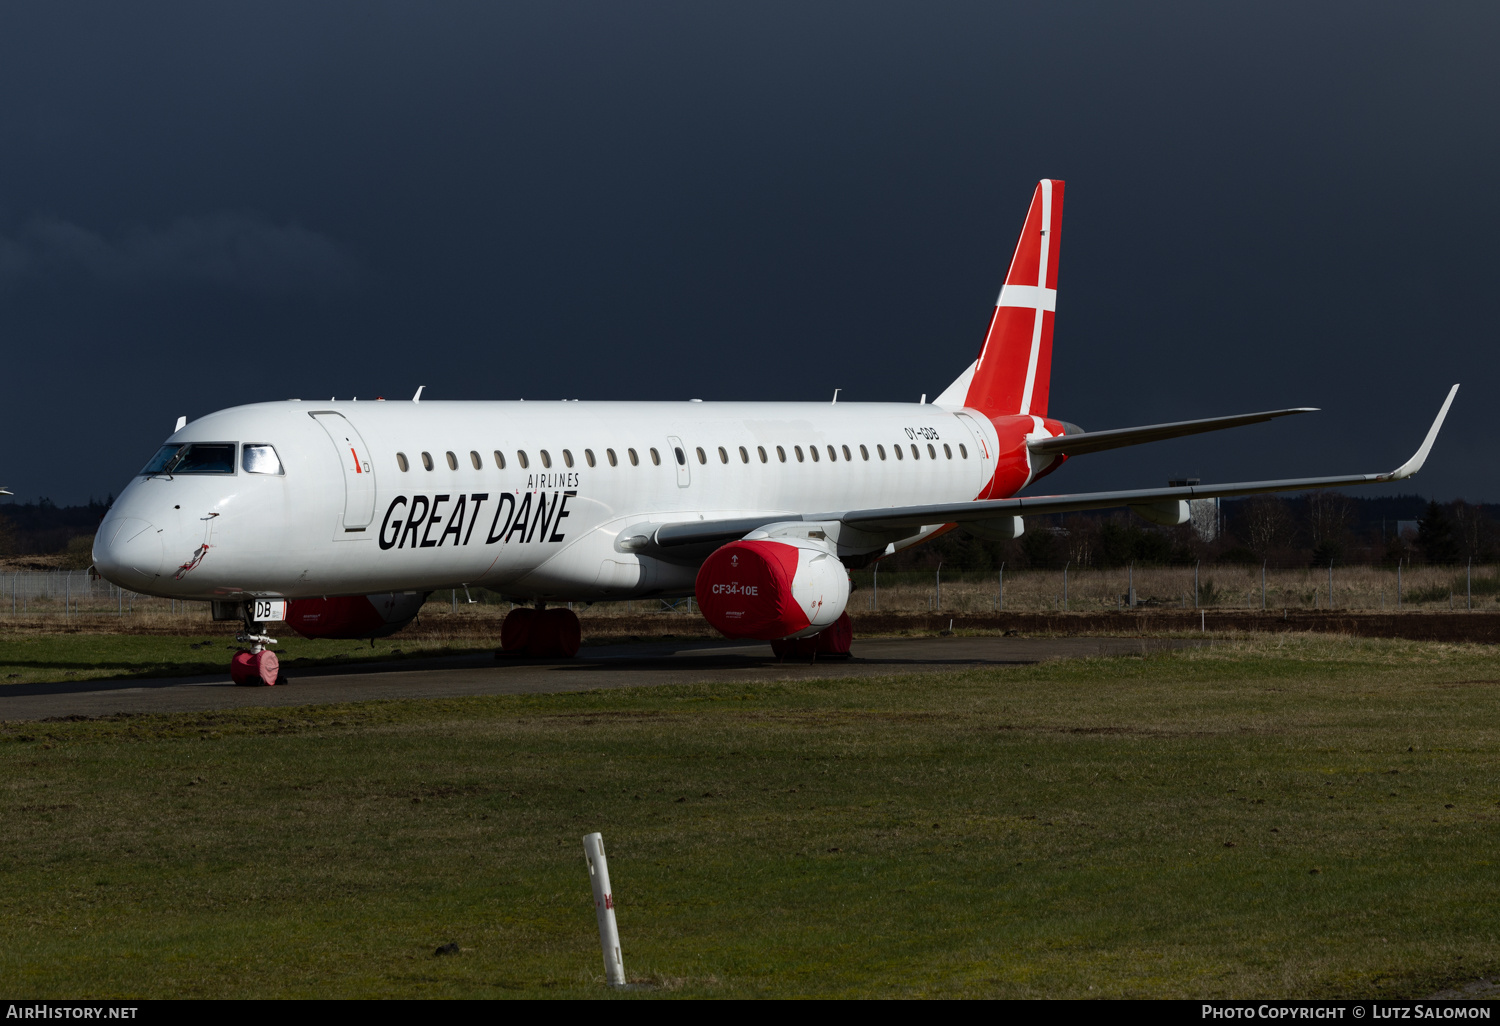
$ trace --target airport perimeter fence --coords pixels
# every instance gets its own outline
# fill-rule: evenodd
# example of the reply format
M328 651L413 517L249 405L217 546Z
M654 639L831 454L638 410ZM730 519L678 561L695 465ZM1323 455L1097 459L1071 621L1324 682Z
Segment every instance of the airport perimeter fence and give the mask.
M1289 609L1381 612L1460 611L1500 611L1500 567L1491 565L1282 567L1218 564L975 570L942 566L929 570L882 570L877 566L851 571L851 612L1095 612L1141 608L1277 610ZM142 616L211 620L208 603L155 598L120 588L87 571L0 572L0 621L58 617ZM444 588L433 592L426 609L475 616L502 615L511 608L510 596L477 587L469 590ZM697 614L693 599L645 599L568 605L602 615Z
M106 615L124 616L144 613L177 615L206 620L211 618L208 604L145 596L119 587L86 570L69 571L28 571L0 573L0 619L29 619L39 617L97 616Z
M1231 564L1139 565L1106 568L1065 566L1061 569L996 569L983 571L942 567L919 571L883 571L876 566L850 573L854 589L849 604L850 610L876 612L1096 612L1131 608L1308 609L1383 612L1438 610L1500 610L1500 568L1489 565L1281 567Z

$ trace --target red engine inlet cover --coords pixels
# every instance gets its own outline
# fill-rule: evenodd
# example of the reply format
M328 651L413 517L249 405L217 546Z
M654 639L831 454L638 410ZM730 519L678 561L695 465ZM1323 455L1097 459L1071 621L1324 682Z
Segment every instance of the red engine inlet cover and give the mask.
M811 622L794 597L792 586L798 568L799 550L792 545L766 540L742 540L726 544L709 556L698 573L695 585L695 596L705 618L714 627L728 637L768 640L782 638L807 628Z

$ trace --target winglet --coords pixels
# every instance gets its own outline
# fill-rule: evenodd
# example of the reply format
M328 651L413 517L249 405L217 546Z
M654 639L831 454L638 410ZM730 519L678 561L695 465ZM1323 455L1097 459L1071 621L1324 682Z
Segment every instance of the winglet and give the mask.
M1422 467L1432 448L1441 427L1459 388L1459 384L1454 384L1450 390L1445 401L1430 428L1422 444L1414 456L1388 476L1388 480L1403 480L1416 474Z
M413 397L412 401L419 404L423 389L425 389L425 385L420 385Z

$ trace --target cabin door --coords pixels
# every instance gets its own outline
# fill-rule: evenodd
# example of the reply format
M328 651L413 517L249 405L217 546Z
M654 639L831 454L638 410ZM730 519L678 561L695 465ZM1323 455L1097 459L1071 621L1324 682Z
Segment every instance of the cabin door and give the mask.
M310 414L327 433L341 465L345 494L345 501L340 530L336 532L336 536L351 535L364 538L372 521L375 507L375 479L372 455L354 426L342 414L334 412L319 412Z

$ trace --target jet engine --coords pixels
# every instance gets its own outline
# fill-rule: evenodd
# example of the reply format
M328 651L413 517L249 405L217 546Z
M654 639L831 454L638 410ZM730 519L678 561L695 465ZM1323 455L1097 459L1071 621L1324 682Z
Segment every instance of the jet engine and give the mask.
M287 604L286 623L305 638L362 639L388 636L402 629L416 616L427 597L427 592L394 592L365 595L289 600Z
M712 626L728 637L764 640L810 637L833 625L845 611L850 591L849 576L843 564L826 549L800 539L774 540L756 539L730 542L709 555L696 577L695 596L704 616Z

